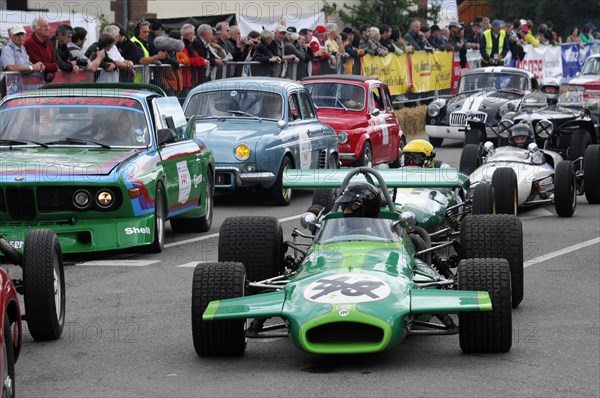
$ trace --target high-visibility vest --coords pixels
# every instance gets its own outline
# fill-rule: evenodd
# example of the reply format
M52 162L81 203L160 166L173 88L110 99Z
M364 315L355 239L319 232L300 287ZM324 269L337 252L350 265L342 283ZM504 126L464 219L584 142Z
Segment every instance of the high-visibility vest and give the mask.
M143 52L144 57L149 57L150 55L149 51L148 50L144 44L135 36L133 36L130 40L133 42L138 44L141 48ZM141 73L136 73L135 75L134 82L139 83L143 82L142 81L142 77Z
M492 31L493 30L489 29L482 34L485 38L486 42L486 51L488 55L492 58L492 51L493 47L492 38ZM506 32L502 29L501 29L499 34L498 49L498 54L502 54L503 50L503 46L505 41L506 36Z

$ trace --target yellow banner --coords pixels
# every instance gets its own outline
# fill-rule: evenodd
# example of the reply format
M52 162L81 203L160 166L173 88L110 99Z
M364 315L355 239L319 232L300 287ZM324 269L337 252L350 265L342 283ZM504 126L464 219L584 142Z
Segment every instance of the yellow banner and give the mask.
M452 65L454 53L445 51L437 51L433 52L416 52L410 55L409 63L410 61L412 68L413 93L421 93L452 88L451 87Z
M369 76L380 80L387 84L390 90L391 95L399 95L407 92L410 86L410 77L408 73L407 62L407 55L402 55L390 54L384 57L378 56L365 55L362 60L363 76ZM448 86L451 84L448 81Z

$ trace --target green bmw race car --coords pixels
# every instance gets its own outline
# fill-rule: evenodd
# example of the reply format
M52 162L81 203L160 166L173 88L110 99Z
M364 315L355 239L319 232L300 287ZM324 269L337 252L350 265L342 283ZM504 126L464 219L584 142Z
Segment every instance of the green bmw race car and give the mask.
M176 97L167 97L159 87L136 84L66 84L47 86L41 89L6 97L0 102L0 232L12 246L22 251L27 234L33 229L46 228L53 230L59 238L63 253L76 253L120 249L140 246L149 251L158 252L163 249L165 237L165 222L170 219L173 231L208 231L212 223L214 180L214 154L195 138L195 119L188 123Z
M198 264L194 272L192 298L192 331L195 350L201 356L243 355L249 338L289 337L301 350L317 354L349 354L377 352L397 346L407 335L458 334L463 352L505 352L511 349L511 268L522 268L522 227L517 217L510 215L468 215L462 221L460 231L461 260L455 273L445 266L444 260L433 265L429 253L443 250L449 244L433 242L415 231L416 218L411 211L399 212L387 188L414 188L424 186L450 188L458 186L464 177L456 169L451 172L432 169L410 175L402 170L374 170L367 167L351 170L289 170L283 185L296 188L345 188L357 181L368 181L379 187L384 199L376 217L345 217L337 201L329 213L313 206L301 217L301 224L311 232L293 231L291 242L283 241L281 224L272 217L229 217L221 227L217 262Z

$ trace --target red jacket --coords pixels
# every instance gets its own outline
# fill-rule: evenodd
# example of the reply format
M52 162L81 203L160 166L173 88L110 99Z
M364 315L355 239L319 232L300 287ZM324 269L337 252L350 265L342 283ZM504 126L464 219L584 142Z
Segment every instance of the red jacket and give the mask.
M39 62L42 62L46 68L45 72L55 73L58 69L58 64L55 55L54 49L49 39L46 39L42 42L39 41L34 34L30 38L26 40L24 44L32 64Z

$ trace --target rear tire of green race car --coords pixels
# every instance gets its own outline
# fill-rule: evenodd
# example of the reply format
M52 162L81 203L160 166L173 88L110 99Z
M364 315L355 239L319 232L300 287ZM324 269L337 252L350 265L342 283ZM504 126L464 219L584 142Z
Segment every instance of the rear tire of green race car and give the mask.
M524 296L523 263L523 234L521 221L514 215L467 215L461 223L460 232L460 241L464 259L477 258L502 258L507 260L510 266L512 298L512 305L515 309L521 302Z
M23 257L23 275L25 314L30 333L36 341L48 341L58 339L62 333L65 321L65 288L63 260L59 240L55 233L48 229L39 229L30 231L26 239Z
M491 258L475 258L460 261L457 272L458 278L458 289L472 291L488 291L492 302L492 311L470 312L459 313L459 339L461 350L466 353L488 353L509 352L512 342L511 281L509 264L505 259Z
M223 262L241 262L245 267L248 280L254 282L261 281L276 276L283 271L283 262L286 250L283 240L282 228L277 218L265 216L247 216L243 217L232 217L225 219L220 228L218 248L218 261Z
M213 213L214 188L212 171L208 169L204 194L206 198L205 203L205 213L203 216L195 218L180 218L171 219L170 222L173 232L179 233L205 232L209 231L212 225Z
M243 356L247 342L245 334L245 319L211 321L203 321L202 317L210 301L239 297L243 297L245 292L246 274L243 264L230 262L225 263L217 262L198 264L195 268L193 277L191 313L192 317L192 334L195 351L200 356Z

